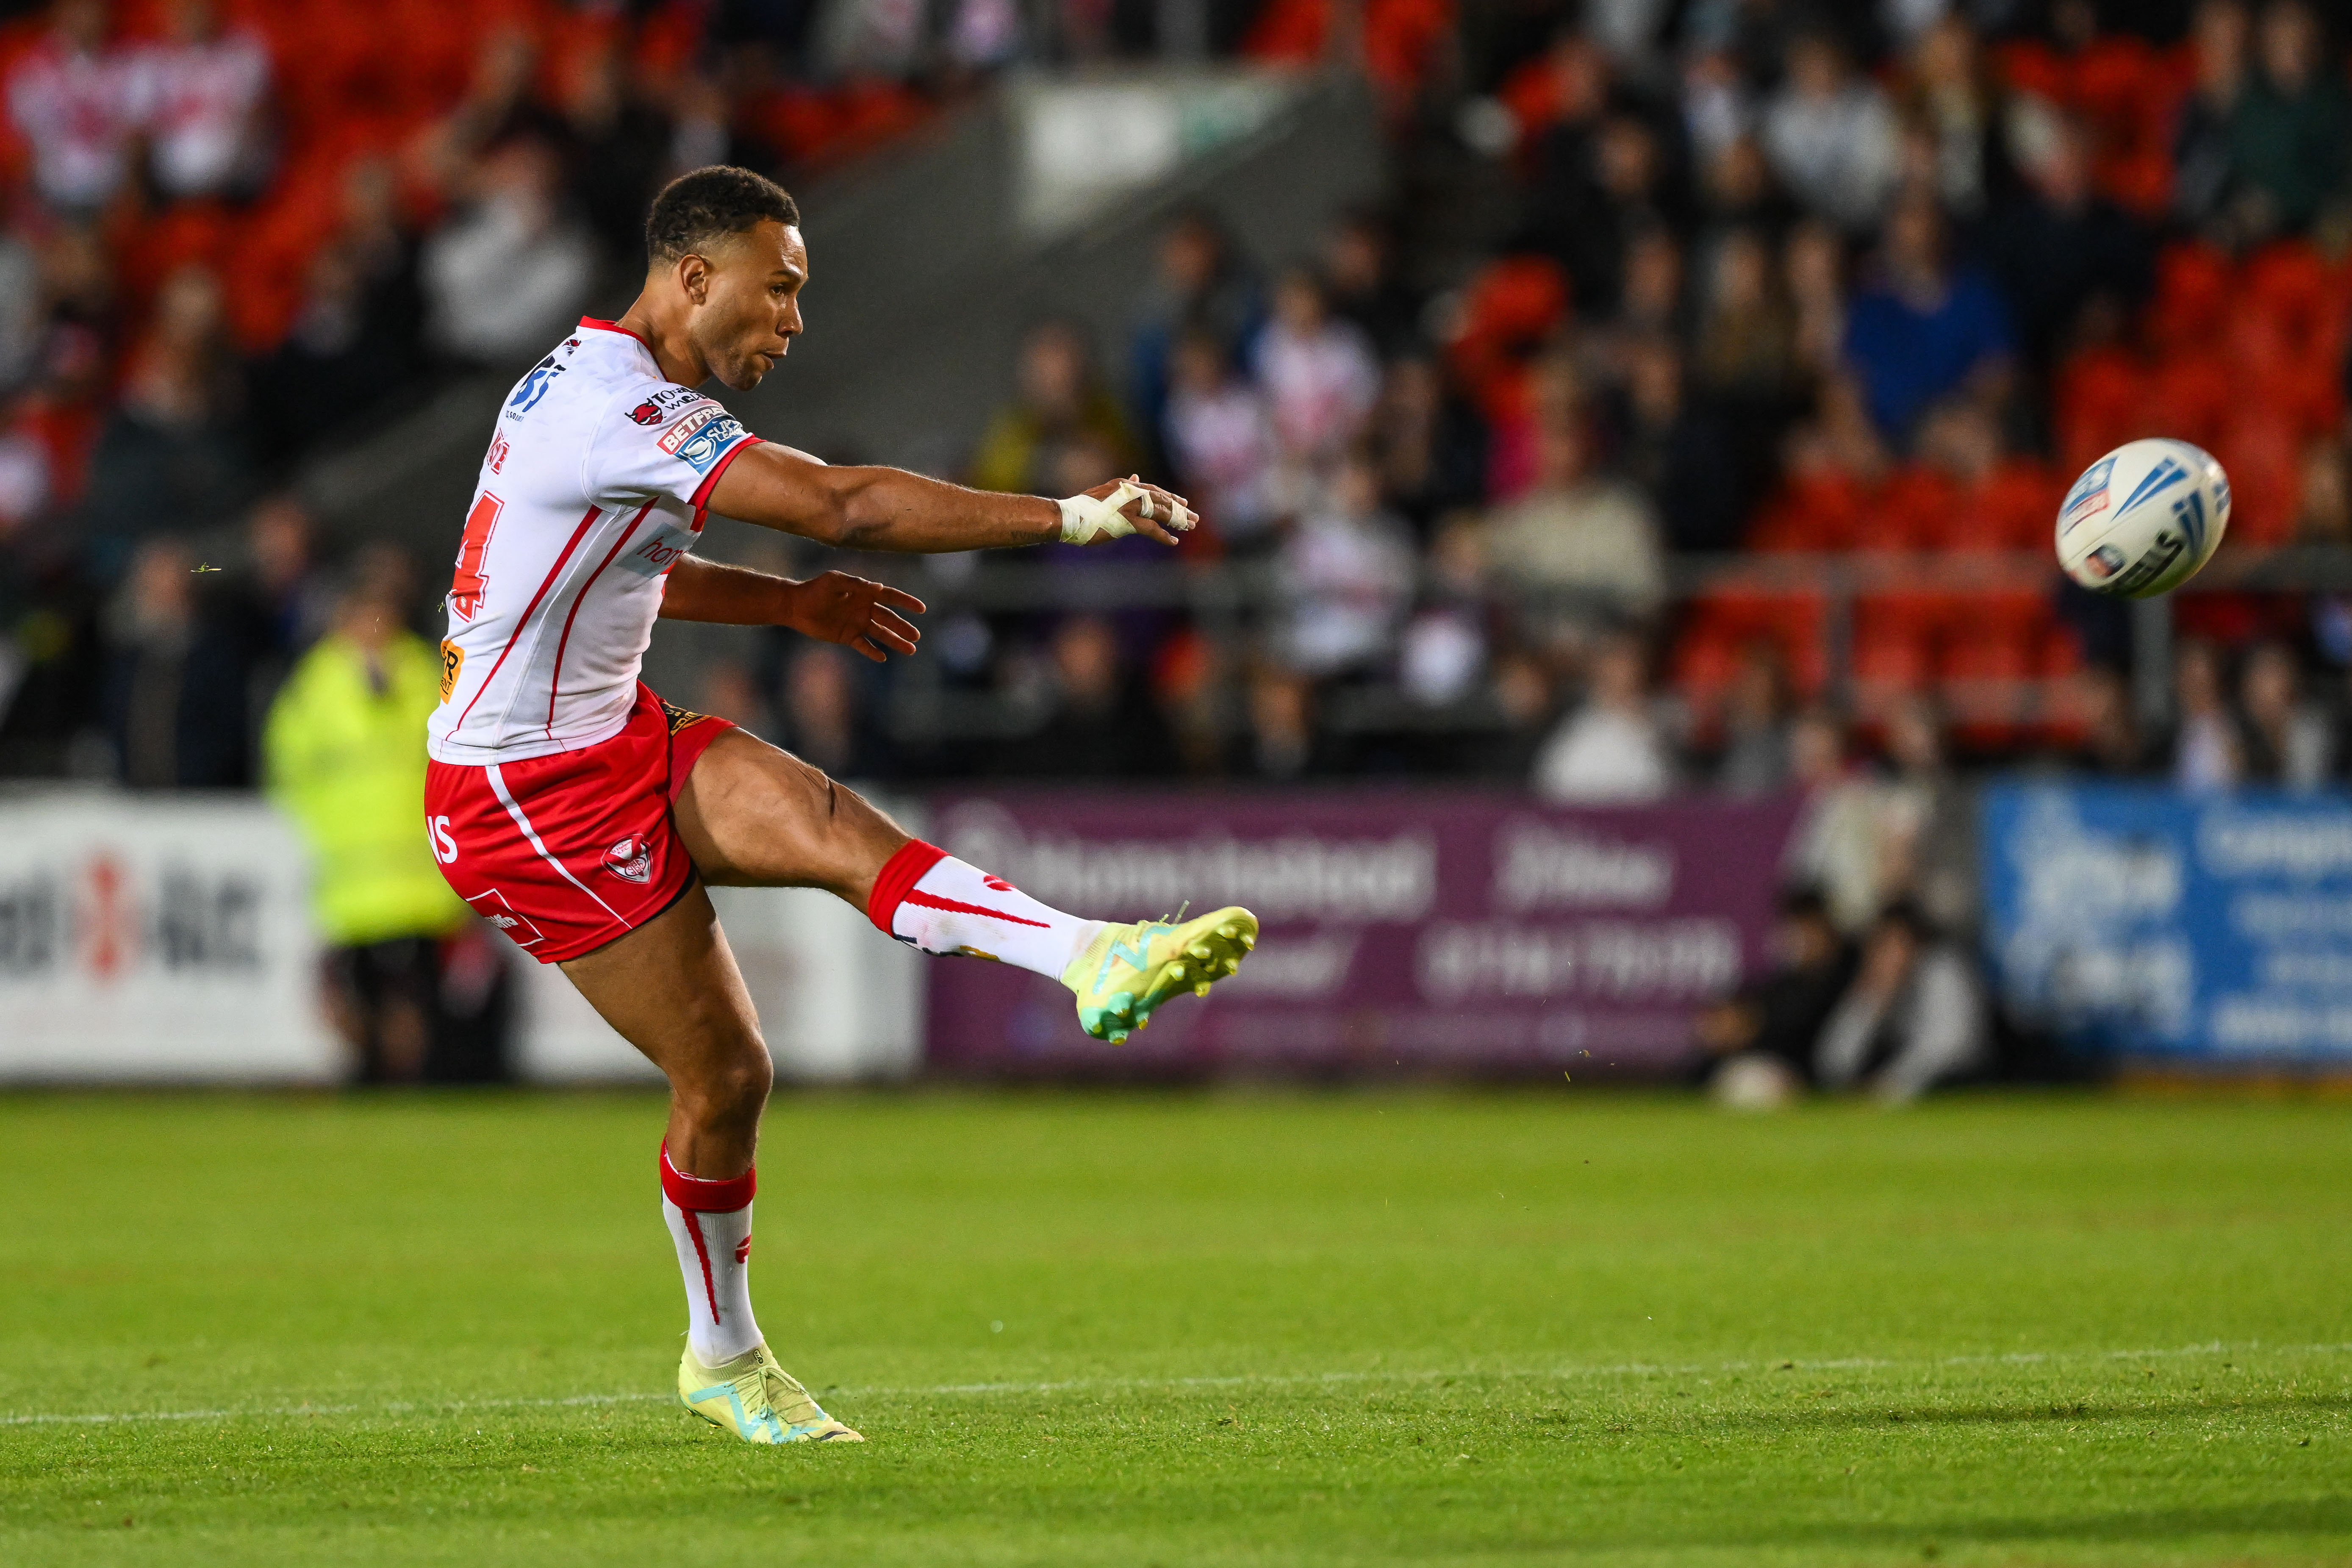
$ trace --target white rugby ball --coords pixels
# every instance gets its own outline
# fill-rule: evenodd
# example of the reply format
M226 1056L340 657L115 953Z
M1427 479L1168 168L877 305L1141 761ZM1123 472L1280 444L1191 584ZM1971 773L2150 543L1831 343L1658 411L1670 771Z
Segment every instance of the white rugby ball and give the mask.
M2056 521L2055 545L2060 566L2074 582L2093 592L2135 597L2160 595L2179 585L2210 560L2221 541L2231 512L2230 485L2222 468L2209 453L2185 441L2145 437L2126 443L2091 465L2070 489Z

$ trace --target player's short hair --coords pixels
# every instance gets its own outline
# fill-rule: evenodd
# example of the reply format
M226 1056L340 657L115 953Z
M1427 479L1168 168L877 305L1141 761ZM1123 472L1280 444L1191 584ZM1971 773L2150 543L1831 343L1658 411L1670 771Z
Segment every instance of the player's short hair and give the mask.
M778 183L748 169L714 164L692 171L670 182L655 199L647 219L646 234L649 261L667 264L729 236L743 233L770 219L794 227L802 221L796 202Z

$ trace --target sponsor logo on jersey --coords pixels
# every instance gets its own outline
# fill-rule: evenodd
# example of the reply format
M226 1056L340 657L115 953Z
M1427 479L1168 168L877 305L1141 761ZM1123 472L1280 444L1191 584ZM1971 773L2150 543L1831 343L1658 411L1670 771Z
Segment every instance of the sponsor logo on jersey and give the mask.
M661 443L664 449L700 473L709 474L721 455L740 441L747 432L736 419L715 407L707 416L698 412L683 419L663 437Z
M486 459L486 466L492 474L502 473L503 465L511 448L503 433L496 434Z
M662 451L674 457L701 429L725 415L725 410L714 403L706 403L699 406L687 411L662 435L657 443Z
M507 412L518 416L527 414L544 396L555 379L568 367L556 362L555 355L550 354L541 360L517 387L508 402Z
M694 534L673 524L666 523L629 551L617 563L623 569L643 577L657 577L667 572L678 557L691 551L695 542Z
M2084 473L2065 500L2060 514L2060 531L2063 534L2110 507L2109 481L2116 459L2109 458L2103 459Z
M466 656L463 648L451 640L444 639L440 645L440 701L444 704L447 703L461 674Z
M650 881L652 847L649 842L635 835L616 842L604 854L604 867L612 874L631 883L645 884Z
M641 403L632 409L629 416L634 422L644 426L658 426L664 416L663 412L651 399Z

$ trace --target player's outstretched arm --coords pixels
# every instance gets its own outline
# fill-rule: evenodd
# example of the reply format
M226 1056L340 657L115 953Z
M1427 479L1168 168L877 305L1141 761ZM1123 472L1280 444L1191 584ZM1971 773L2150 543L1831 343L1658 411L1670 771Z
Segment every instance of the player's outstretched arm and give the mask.
M980 491L887 467L832 467L785 446L765 442L742 450L720 475L707 502L711 511L841 548L915 552L942 552L1065 542L1088 544L1133 532L1171 546L1194 520L1181 497L1137 481L1112 481L1066 501Z
M915 654L921 632L901 614L922 614L928 606L912 594L845 573L829 571L807 581L795 581L747 568L681 555L667 573L659 616L665 619L741 626L781 626L821 640L839 643L878 663L890 652Z

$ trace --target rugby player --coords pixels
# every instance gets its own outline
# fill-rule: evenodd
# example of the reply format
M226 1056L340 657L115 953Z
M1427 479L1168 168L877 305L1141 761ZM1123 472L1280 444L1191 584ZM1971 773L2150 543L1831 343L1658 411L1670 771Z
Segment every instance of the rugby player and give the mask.
M693 1412L752 1443L861 1440L780 1366L757 1328L748 1288L756 1140L772 1075L754 1010L704 888L709 884L821 887L861 908L882 931L929 953L978 956L1033 970L1070 988L1085 1032L1116 1045L1170 997L1232 973L1258 931L1250 911L1229 907L1187 921L1114 923L1064 913L919 839L815 768L720 720L666 704L637 679L656 618L788 627L877 659L915 652L917 597L838 571L800 583L693 555L708 511L842 547L916 552L1101 541L1139 533L1168 545L1194 521L1181 499L1130 478L1061 500L974 491L885 467L833 467L750 434L700 386L756 387L801 331L810 259L792 196L756 173L714 166L683 175L659 194L647 220L648 270L642 292L616 321L585 320L516 384L497 419L465 526L448 601L440 704L430 721L426 827L444 873L461 898L540 962L557 963L604 1018L665 1072L672 1091L659 1179L689 1309L678 1392Z

